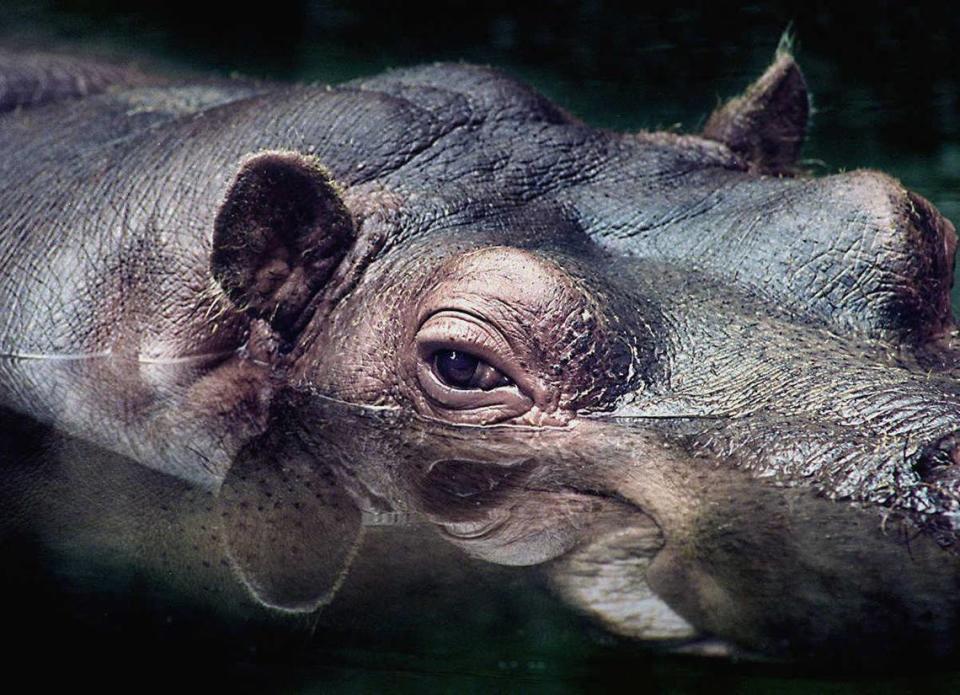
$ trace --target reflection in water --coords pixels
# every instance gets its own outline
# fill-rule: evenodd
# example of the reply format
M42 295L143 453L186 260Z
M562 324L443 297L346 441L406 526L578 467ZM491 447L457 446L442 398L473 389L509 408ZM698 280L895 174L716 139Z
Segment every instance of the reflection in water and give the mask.
M388 411L363 410L293 391L278 399L267 426L237 447L222 475L182 475L190 451L197 462L213 460L225 450L203 451L211 440L193 439L182 451L158 450L149 440L160 432L144 425L138 440L125 442L127 456L5 416L8 483L3 490L5 543L26 539L24 576L56 576L57 589L34 599L61 602L63 594L79 593L95 613L106 603L162 623L184 607L207 630L266 630L271 643L368 644L382 638L404 643L421 623L435 635L459 635L463 629L496 630L525 624L518 601L558 600L570 611L567 629L642 640L676 650L789 658L848 659L878 663L894 655L943 656L955 653L958 559L924 535L910 537L907 523L881 510L823 499L806 488L774 486L704 458L689 458L659 435L634 424L590 420L559 430L453 428ZM153 452L149 468L129 459L130 451Z

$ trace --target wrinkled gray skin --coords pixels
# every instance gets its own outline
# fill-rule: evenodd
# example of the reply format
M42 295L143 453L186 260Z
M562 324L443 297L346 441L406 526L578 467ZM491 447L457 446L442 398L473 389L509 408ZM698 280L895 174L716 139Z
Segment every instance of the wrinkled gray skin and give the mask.
M497 564L549 564L559 595L621 634L650 639L715 636L753 650L784 655L827 651L866 626L887 637L909 631L934 652L952 653L956 625L960 343L949 306L956 233L928 202L879 172L857 171L813 180L794 171L807 120L806 85L791 56L782 53L748 92L717 110L700 136L601 132L578 122L527 87L486 67L439 65L399 71L334 88L224 83L172 85L129 71L6 57L1 125L0 396L5 404L82 439L224 496L239 465L312 461L350 471L349 505L409 508L447 531L470 554ZM415 493L418 470L432 459L481 463L525 471L506 523L473 531ZM399 462L388 437L330 433L329 418L308 415L327 399L394 411L421 450ZM234 552L234 566L261 604L310 612L328 600L325 592L287 591L255 576L283 574L284 558L266 558L269 570L249 571L257 552ZM452 383L440 364L450 350L480 359L470 382ZM490 437L507 442L482 456ZM331 443L348 453L329 463Z

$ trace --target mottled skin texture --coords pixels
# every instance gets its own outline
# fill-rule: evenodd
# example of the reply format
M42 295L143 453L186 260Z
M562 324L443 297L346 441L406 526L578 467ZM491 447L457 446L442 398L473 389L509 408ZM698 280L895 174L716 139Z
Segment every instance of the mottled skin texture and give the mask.
M391 409L456 425L556 427L584 460L564 467L574 491L622 501L681 548L701 520L692 510L715 482L686 478L643 492L638 472L698 466L737 472L761 490L777 484L811 489L836 503L874 508L875 529L889 516L953 549L960 498L956 474L960 420L960 345L950 308L956 233L927 201L884 174L864 170L816 179L793 174L808 115L804 81L791 57L782 53L755 86L714 114L702 136L601 131L582 124L527 87L489 68L437 65L399 71L333 88L240 83L118 88L80 99L71 88L45 106L14 110L0 118L0 305L0 396L5 404L165 472L218 488L243 446L277 426L277 408L292 392ZM730 629L735 602L695 600L677 593L676 564L662 560L649 583L686 621L749 643L749 630ZM449 352L468 353L484 370L484 385L451 383L440 366ZM950 583L956 560L949 549L941 554ZM583 478L584 461L611 464ZM545 543L541 560L570 549ZM728 503L746 499L738 481Z

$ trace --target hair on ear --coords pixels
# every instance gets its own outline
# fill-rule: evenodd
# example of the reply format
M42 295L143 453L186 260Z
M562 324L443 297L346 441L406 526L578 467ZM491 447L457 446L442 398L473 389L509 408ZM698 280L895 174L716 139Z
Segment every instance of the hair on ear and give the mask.
M743 94L728 101L712 113L702 132L702 136L724 143L734 152L742 157L756 170L762 173L779 174L793 173L805 137L810 108L810 102L804 78L785 41L783 39L772 64Z

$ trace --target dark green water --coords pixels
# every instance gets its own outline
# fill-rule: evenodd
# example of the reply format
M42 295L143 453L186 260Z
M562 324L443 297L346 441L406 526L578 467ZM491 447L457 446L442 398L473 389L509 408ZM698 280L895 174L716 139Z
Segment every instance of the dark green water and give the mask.
M525 78L590 124L622 130L663 128L694 132L720 99L737 93L765 67L788 26L814 97L816 111L804 156L807 168L818 174L863 167L882 169L931 200L950 220L960 221L960 23L953 11L888 2L876 4L869 16L828 3L757 3L731 10L705 3L679 7L672 3L639 9L628 3L559 1L519 7L519 3L492 2L479 9L469 2L388 4L359 0L355 2L273 2L247 9L238 6L198 14L196 3L141 2L133 10L119 2L7 3L0 12L0 35L18 43L72 45L122 56L127 54L171 70L248 74L282 79L336 82L392 67L436 60L460 60L494 64ZM514 616L494 620L481 611L460 616L461 621L432 630L430 620L401 632L384 631L403 646L390 650L384 644L341 646L320 640L315 650L298 648L286 660L277 654L211 659L195 653L189 664L214 682L239 688L317 691L580 691L617 683L641 691L685 692L720 689L742 692L861 692L948 691L960 687L960 675L948 672L898 673L865 677L811 673L784 666L745 664L659 655L604 637L521 583L515 587ZM135 604L118 618L116 604L97 597L60 597L56 577L46 586L23 587L48 601L38 613L52 631L61 617L66 624L55 644L64 650L76 643L94 679L117 685L111 675L120 669L107 655L80 649L88 633L85 624L68 622L80 603L121 626L108 645L135 635L154 650L167 639L184 639L177 631L138 634L135 621L149 611ZM174 668L143 655L124 654L143 673ZM447 649L456 636L475 642L471 648ZM119 592L129 591L131 579L119 577ZM495 633L506 623L516 628L511 634Z

